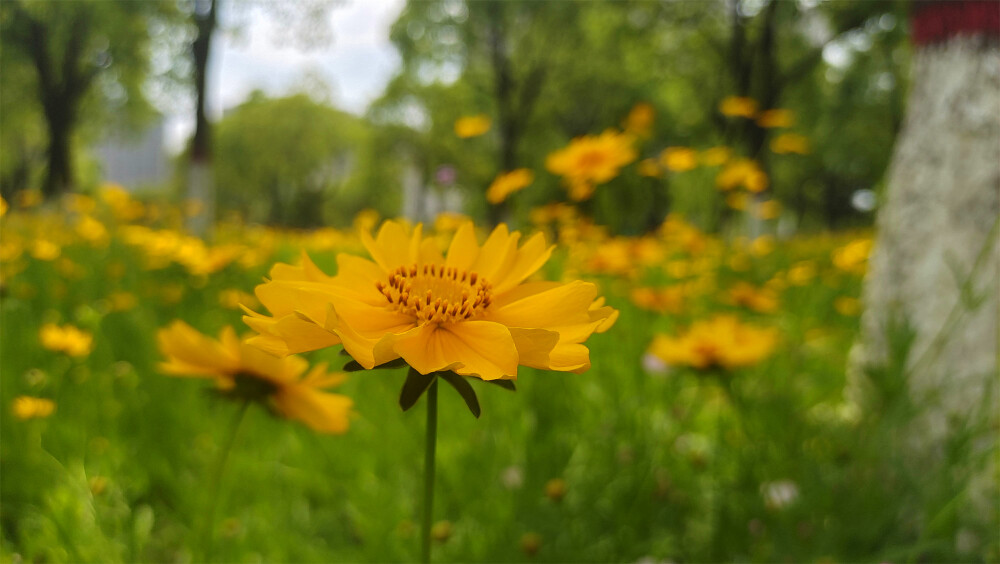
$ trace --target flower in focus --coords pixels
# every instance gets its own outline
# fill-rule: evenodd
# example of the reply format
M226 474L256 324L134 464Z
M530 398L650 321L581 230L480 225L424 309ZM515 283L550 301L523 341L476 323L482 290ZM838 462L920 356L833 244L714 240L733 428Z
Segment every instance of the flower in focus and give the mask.
M250 400L264 401L271 410L282 417L299 421L318 432L340 434L347 431L353 401L345 396L325 392L321 389L339 385L344 379L343 374L326 372L324 364L319 364L307 373L308 363L303 359L296 357L278 358L240 341L230 326L222 330L219 341L203 335L182 321L174 321L170 326L159 331L157 336L160 352L168 359L158 367L169 375L197 377L214 379L218 389L225 395Z
M653 107L649 103L641 102L635 105L630 111L624 122L624 128L626 132L637 136L645 138L650 136L656 113Z
M660 154L660 162L669 170L676 172L682 172L694 169L697 165L697 154L695 150L685 147L668 147Z
M338 257L338 275L328 277L304 255L302 266L275 265L269 281L255 289L258 298L274 317L248 311L245 321L260 334L249 342L276 354L308 351L342 343L346 351L367 370L400 358L423 375L446 370L487 380L516 378L518 366L582 373L590 367L589 350L582 344L591 334L607 330L619 314L597 298L597 287L590 283L524 282L542 267L553 250L538 233L519 247L520 234L500 224L480 247L471 222L457 230L445 256L431 238L423 238L420 224L411 232L398 222L386 221L374 239L363 231L362 240L373 260L342 253Z
M54 412L56 405L52 400L28 396L17 396L12 403L12 409L15 417L22 420L47 417Z
M784 133L771 140L770 147L773 152L779 154L788 154L792 153L799 154L808 154L810 151L810 144L808 138L802 135L793 133Z
M776 345L777 337L773 329L765 329L743 324L735 316L722 315L693 323L687 332L678 337L656 335L648 351L670 365L686 365L701 370L716 368L731 369L753 365L770 355Z
M719 111L724 115L732 117L738 117L753 118L756 114L758 105L756 101L751 98L747 97L729 96L722 100L719 105Z
M546 161L546 168L554 174L563 176L569 191L570 198L575 201L585 200L591 196L596 185L608 182L619 174L621 168L638 158L630 136L610 129L598 136L584 136L573 139L567 147L549 154Z
M454 130L456 135L461 138L470 138L480 136L486 133L491 128L491 120L487 115L483 114L478 115L462 117L457 120L454 125Z
M504 201L509 195L530 185L534 179L534 175L531 170L524 168L520 168L509 172L498 175L488 188L486 196L488 202L492 204L498 204Z
M93 339L92 335L71 325L59 326L55 324L49 323L42 326L39 333L39 337L44 348L54 351L63 352L69 356L78 357L86 356L91 352L93 345Z
M795 116L793 110L783 109L770 109L759 113L756 121L759 126L763 128L786 128L795 124Z

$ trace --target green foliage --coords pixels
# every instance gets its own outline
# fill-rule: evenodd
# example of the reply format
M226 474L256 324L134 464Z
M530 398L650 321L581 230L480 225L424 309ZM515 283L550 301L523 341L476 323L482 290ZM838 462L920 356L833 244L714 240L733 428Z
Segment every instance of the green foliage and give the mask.
M363 123L349 115L318 102L303 94L271 100L258 92L219 122L214 140L216 160L215 173L220 209L238 211L251 221L302 227L316 227L327 223L346 224L364 197L361 187L349 181L357 165L361 146L366 142L367 132Z

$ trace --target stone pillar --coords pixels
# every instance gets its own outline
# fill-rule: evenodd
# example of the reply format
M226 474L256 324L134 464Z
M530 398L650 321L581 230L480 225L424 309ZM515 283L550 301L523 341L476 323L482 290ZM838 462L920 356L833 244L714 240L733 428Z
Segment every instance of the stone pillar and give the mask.
M913 14L914 59L906 119L898 138L888 174L888 190L877 219L877 236L865 283L861 338L852 351L848 396L865 405L865 366L886 365L890 356L889 328L893 319L907 323L914 333L906 364L906 390L921 409L906 435L918 460L936 460L955 422L970 417L998 418L998 318L1000 311L1000 231L997 227L1000 207L1000 4L992 1L915 2ZM996 448L995 426L994 434L986 448ZM987 508L996 502L986 497Z

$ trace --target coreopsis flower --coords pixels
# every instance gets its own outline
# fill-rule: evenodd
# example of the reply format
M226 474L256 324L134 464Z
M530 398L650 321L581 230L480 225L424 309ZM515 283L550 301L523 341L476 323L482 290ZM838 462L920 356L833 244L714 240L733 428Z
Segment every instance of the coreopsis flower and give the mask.
M15 417L22 420L47 417L53 413L56 407L54 401L44 398L40 398L28 396L17 396L12 403L12 410Z
M50 350L64 353L70 356L77 357L87 356L93 348L93 336L89 333L70 325L59 326L55 324L49 323L42 326L39 332L39 337L44 348Z
M757 112L758 104L754 99L747 97L730 96L723 99L719 105L719 111L724 115L732 117L737 117L754 118Z
M703 151L700 155L701 162L707 166L720 166L726 163L729 159L731 155L731 151L728 147L722 146L716 146Z
M783 109L770 109L760 113L757 117L756 122L761 128L786 128L795 124L795 116L793 110Z
M479 136L485 134L491 128L491 121L489 117L483 113L479 115L462 117L457 120L454 125L454 130L457 136L461 138L470 138Z
M682 172L691 170L697 167L697 154L695 150L685 147L668 147L660 154L660 161L664 167L674 172Z
M650 136L656 113L654 108L649 103L641 102L632 107L623 125L626 132L640 137L645 138Z
M174 321L169 327L160 330L157 336L160 351L167 359L159 365L160 370L170 375L214 379L217 388L224 394L236 398L263 401L274 412L283 417L301 422L317 432L340 434L347 431L353 401L346 396L321 391L340 384L345 376L339 373L327 373L323 363L310 370L306 360L292 356L278 358L240 341L231 327L224 328L218 341L202 334L182 321Z
M748 309L762 313L774 313L778 308L778 300L776 294L770 290L757 288L746 282L738 282L729 289L728 296L729 300L735 305L748 308Z
M771 354L777 342L777 336L773 329L765 329L743 324L735 316L721 315L710 319L693 323L687 332L678 337L656 335L648 351L670 365L686 365L701 370L719 368L728 370L756 364Z
M486 380L515 379L520 366L580 373L590 368L589 350L583 343L592 333L605 331L614 323L618 313L597 297L597 287L590 283L524 282L548 260L552 250L538 233L519 246L520 234L500 224L480 247L471 222L458 228L444 256L433 239L423 237L420 224L411 231L398 222L386 221L375 238L364 232L361 238L372 260L343 253L338 256L338 275L329 277L304 256L301 266L275 265L270 280L256 288L257 299L272 313L271 317L249 311L244 320L261 334L249 342L278 355L313 350L341 343L346 351L366 370L399 359L421 374L449 371Z
M522 189L530 185L534 179L534 174L531 170L524 168L521 168L498 175L488 188L486 196L487 201L492 204L498 204L504 201L509 195Z
M549 154L546 161L547 170L563 177L571 199L575 201L581 201L590 197L597 185L610 181L620 173L620 169L637 158L637 154L632 145L633 140L631 136L610 129L598 136L584 136L573 139L567 147Z
M729 161L716 177L716 186L721 190L730 190L741 186L751 192L758 193L766 189L770 183L767 176L755 160L744 158L738 158Z
M872 249L873 243L872 238L862 238L851 242L844 246L834 250L832 254L832 261L835 267L843 271L854 274L863 275L867 269L867 261Z
M774 138L770 144L771 151L778 154L808 154L810 151L810 146L809 139L803 135L792 133L784 133Z

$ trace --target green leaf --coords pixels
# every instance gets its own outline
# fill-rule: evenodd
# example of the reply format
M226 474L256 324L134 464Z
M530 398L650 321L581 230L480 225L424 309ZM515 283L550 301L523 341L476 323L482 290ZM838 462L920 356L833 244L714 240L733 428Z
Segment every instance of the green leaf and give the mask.
M401 392L399 400L399 404L404 412L413 407L419 399L427 390L437 376L437 372L425 375L421 374L411 367L408 373Z
M442 378L454 387L461 396L472 414L478 419L481 414L481 409L475 392L471 385L466 378L450 371L438 373Z
M513 380L499 379L493 380L486 380L487 383L492 384L511 391L516 391L516 387Z
M373 367L371 370L393 369L407 366L407 363L401 358ZM367 370L355 360L352 360L343 366L342 370L346 372L355 372L365 370Z

